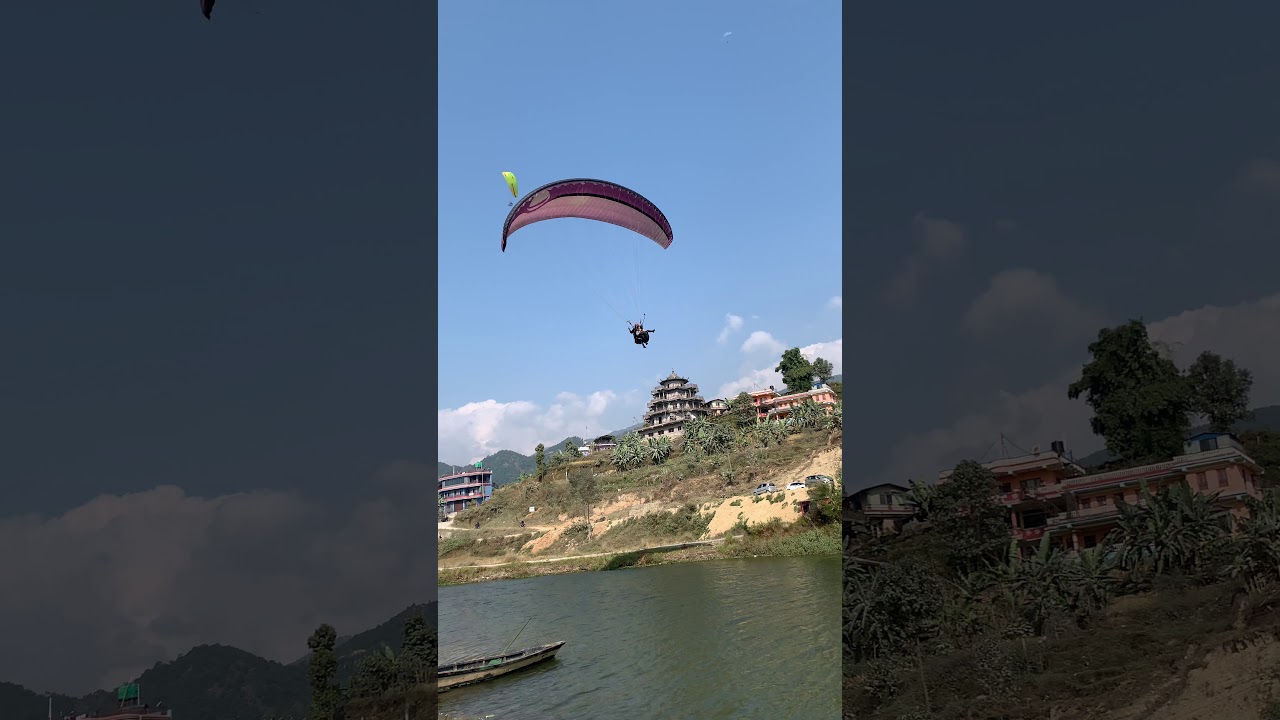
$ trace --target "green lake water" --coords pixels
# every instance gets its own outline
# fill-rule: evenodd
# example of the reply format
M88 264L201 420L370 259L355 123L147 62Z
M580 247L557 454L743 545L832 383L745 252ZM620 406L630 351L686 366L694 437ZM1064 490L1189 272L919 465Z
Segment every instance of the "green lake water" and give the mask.
M840 557L834 556L721 560L440 587L439 623L441 663L451 658L499 653L529 620L512 649L567 641L554 660L497 679L442 693L440 711L464 717L500 720L570 720L597 718L679 720L782 719L839 720L841 712Z

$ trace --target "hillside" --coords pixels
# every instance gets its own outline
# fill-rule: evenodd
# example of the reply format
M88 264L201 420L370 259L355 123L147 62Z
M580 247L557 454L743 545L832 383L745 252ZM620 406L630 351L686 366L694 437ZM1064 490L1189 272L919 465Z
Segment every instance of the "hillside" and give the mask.
M1252 431L1275 431L1280 430L1280 405L1270 405L1253 409L1254 418L1238 423L1235 431L1237 435ZM1088 469L1100 467L1114 458L1104 449L1077 460L1078 464ZM1193 428L1189 434L1195 434L1208 431L1208 425L1202 425Z
M496 490L489 501L456 514L451 524L440 526L444 535L437 551L442 584L620 567L616 562L662 562L665 555L648 551L694 541L711 541L715 547L700 547L688 559L761 555L839 554L839 530L832 498L825 498L827 512L804 515L804 502L815 498L810 488L786 489L788 483L817 473L841 478L840 415L819 415L795 427L761 423L744 427L703 421L680 445L621 444L618 465L603 456L578 459L542 480L527 480ZM583 481L593 499L588 507L572 488L574 479ZM761 483L773 483L774 491L755 495L752 491ZM634 452L642 447L652 453L638 459Z
M495 487L500 487L516 481L521 474L534 472L536 466L533 454L527 456L511 450L501 450L486 457L481 460L483 468L492 470ZM585 441L576 435L561 439L558 443L544 445L548 455L562 448L567 439L577 446L581 446ZM463 470L468 464L450 464L438 460L438 477ZM641 427L640 425L633 425L607 434L620 437Z
M179 720L257 720L270 717L305 717L310 700L306 655L288 665L268 660L238 648L222 645L201 645L169 662L159 662L136 679L146 697L173 708ZM398 651L405 618L421 614L433 628L436 623L436 604L412 605L380 625L347 638L336 646L339 664L339 681L344 682L349 679L358 660L366 653L379 650L385 645ZM14 684L0 682L0 707L5 707L4 720L42 720L47 717L49 697ZM53 694L54 716L66 713L89 714L114 706L114 692L103 690L78 698ZM298 644L305 649L305 638Z

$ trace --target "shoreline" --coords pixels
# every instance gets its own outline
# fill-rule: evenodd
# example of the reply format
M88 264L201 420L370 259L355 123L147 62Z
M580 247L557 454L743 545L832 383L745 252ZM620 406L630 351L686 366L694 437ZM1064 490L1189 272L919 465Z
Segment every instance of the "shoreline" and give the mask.
M709 540L677 542L630 551L614 551L556 558L517 560L486 565L465 565L438 568L438 587L551 575L609 571L627 568L699 562L747 557L808 557L837 556L841 554L840 527L808 527L772 537L755 537L745 534ZM797 548L796 539L806 540L807 547ZM735 552L724 552L726 544ZM831 542L831 547L825 547L826 542Z

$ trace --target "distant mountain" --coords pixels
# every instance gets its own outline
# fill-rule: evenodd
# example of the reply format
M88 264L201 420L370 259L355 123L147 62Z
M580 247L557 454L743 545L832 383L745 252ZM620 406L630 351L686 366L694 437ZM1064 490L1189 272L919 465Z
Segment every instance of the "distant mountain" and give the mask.
M537 469L534 454L526 455L510 450L501 450L481 459L483 469L493 470L494 487L500 487L517 481L521 474L533 472ZM575 447L580 447L587 441L577 436L570 436L557 443L544 445L548 457L563 448L566 441L570 441ZM438 461L438 477L465 470L469 465L465 464L452 465L448 463ZM606 434L620 437L643 426L636 424L620 430L616 430Z
M427 618L430 625L436 625L436 604L416 604L407 608L383 623L373 628L340 640L335 645L335 652L338 658L338 679L341 684L345 685L354 673L356 666L365 655L371 652L380 652L384 646L398 652L402 643L405 621L411 617L420 616ZM310 653L305 653L288 666L306 668Z
M838 374L831 377L828 381L829 383L834 382L838 383L842 383L842 374Z
M310 702L306 655L288 665L264 659L246 651L223 645L201 645L169 662L159 662L136 679L142 690L144 700L173 709L178 720L256 720L266 717L306 717ZM430 626L436 626L437 604L415 604L374 628L352 636L335 645L339 668L339 682L347 682L360 658L368 652L379 651L384 645L399 651L404 623L409 616L422 615ZM43 720L47 717L49 697L14 684L0 682L0 707L5 708L3 720ZM56 694L52 696L55 717L73 713L90 715L115 706L115 692L100 690L78 699Z
M1253 418L1238 423L1235 429L1237 434L1252 431L1280 430L1280 405L1271 405L1253 409ZM1099 467L1114 459L1104 448L1076 461L1078 464L1087 469ZM1206 424L1192 428L1189 436L1210 430Z

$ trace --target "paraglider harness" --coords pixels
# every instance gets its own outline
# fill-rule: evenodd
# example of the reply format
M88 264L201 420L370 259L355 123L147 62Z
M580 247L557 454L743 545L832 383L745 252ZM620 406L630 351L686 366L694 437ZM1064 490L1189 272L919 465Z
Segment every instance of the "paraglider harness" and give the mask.
M640 345L647 348L647 344L649 340L649 334L655 330L646 330L643 326L643 318L642 321L631 326L630 332L633 336L635 344Z

